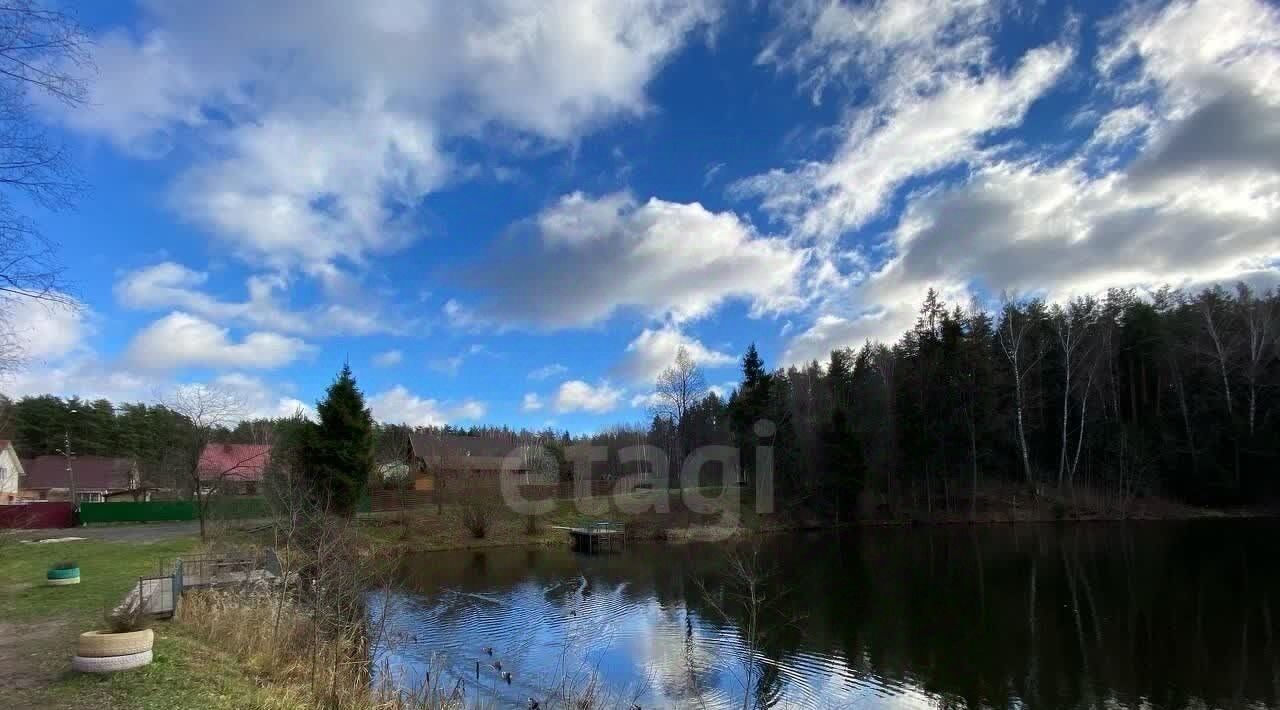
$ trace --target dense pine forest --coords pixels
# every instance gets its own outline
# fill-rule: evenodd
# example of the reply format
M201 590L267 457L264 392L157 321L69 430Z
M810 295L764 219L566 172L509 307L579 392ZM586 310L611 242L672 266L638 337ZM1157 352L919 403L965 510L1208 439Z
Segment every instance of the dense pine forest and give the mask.
M565 477L573 475L563 453L571 443L590 442L612 449L604 474L620 474L616 451L643 442L667 451L674 478L686 453L703 444L737 445L747 477L752 476L757 444L773 446L776 489L784 503L847 512L868 492L883 505L962 512L977 504L976 492L992 485L1024 485L1028 491L1086 492L1119 502L1154 495L1200 505L1250 505L1270 502L1280 490L1276 482L1280 444L1280 295L1239 286L1232 291L1217 288L1190 295L1166 288L1147 299L1130 290L1112 290L1101 298L1080 298L1061 305L1032 300L1005 303L998 311L944 303L931 291L923 302L916 325L892 345L871 342L833 352L827 362L770 371L753 344L743 357L740 383L725 399L709 391L698 368L684 355L659 378L651 422L578 437L556 431L530 432L491 427L442 428L455 434L543 441L553 446ZM56 452L70 431L76 453L130 456L149 468L162 467L166 448L185 439L186 418L162 406L71 400L43 396L0 402L2 435L13 439L24 457ZM279 422L258 419L213 432L214 441L251 442L267 440ZM379 460L393 460L403 449L407 427L380 424L375 433Z

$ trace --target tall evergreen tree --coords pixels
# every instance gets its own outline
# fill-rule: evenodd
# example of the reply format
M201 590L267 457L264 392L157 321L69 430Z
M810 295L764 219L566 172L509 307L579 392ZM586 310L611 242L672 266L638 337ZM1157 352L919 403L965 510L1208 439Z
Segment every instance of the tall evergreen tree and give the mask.
M317 403L318 420L312 441L308 442L303 474L310 480L317 493L324 497L336 513L350 515L366 492L373 461L373 420L362 393L358 387L349 365L344 365L338 376L327 390L325 398Z

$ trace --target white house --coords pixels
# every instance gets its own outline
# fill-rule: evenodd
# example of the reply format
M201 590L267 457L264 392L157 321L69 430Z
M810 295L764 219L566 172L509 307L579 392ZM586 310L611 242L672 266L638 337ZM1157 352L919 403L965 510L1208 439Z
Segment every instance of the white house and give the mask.
M10 440L0 440L0 505L16 503L18 499L19 482L24 473L22 464Z

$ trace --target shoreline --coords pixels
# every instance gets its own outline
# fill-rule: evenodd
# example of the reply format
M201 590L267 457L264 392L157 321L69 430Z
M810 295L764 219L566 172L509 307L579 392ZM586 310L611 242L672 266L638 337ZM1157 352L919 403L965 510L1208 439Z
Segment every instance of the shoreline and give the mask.
M641 525L638 534L628 531L627 542L684 544L706 542L728 542L775 534L866 529L914 528L988 528L1021 525L1061 525L1251 520L1280 519L1280 511L1249 509L1206 509L1184 508L1176 511L1140 511L1130 514L1096 514L1069 516L998 514L972 519L961 516L914 516L846 521L825 521L809 520L784 523L758 518L763 525L740 525L730 529L712 524L657 526ZM428 542L411 537L399 539L369 539L371 546L383 551L411 554L517 547L538 548L568 546L567 540L558 531L548 528L535 535L498 535L478 539L468 538L461 533L449 539ZM378 521L372 527L396 527L398 522ZM368 524L376 519L361 521Z

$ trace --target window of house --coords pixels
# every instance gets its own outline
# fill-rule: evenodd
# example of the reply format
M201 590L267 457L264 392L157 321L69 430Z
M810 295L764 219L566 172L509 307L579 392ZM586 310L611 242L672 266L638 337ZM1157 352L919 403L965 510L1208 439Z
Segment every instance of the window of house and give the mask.
M104 498L103 494L99 492L79 492L77 496L77 502L103 502Z

